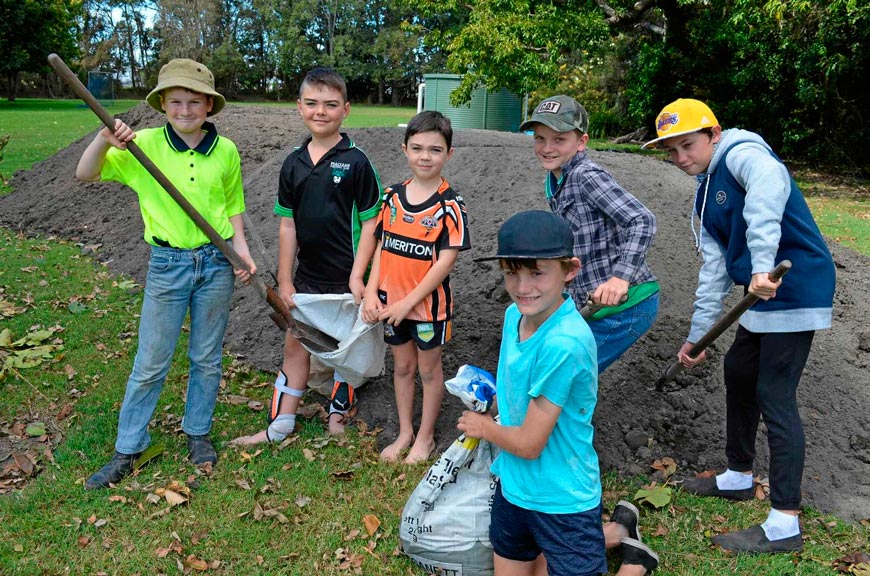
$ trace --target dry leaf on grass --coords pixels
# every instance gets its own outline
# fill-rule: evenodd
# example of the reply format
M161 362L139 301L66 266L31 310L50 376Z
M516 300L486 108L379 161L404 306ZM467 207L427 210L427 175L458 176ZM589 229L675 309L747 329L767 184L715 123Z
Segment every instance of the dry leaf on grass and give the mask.
M366 514L363 519L364 525L369 536L371 536L377 531L380 526L381 522L375 515L371 514Z

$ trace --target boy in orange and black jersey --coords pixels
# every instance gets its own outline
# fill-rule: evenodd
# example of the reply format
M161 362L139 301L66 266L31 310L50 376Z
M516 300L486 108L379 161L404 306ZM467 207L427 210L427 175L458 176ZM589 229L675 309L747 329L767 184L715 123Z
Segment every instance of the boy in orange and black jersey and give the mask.
M449 275L460 251L470 248L465 205L440 173L453 152L451 122L439 112L427 111L415 116L408 124L402 149L407 158L413 177L405 182L386 188L375 234L378 242L363 302L363 319L368 322L382 321L385 325L385 341L390 345L394 360L394 383L400 428L398 438L381 452L381 460L397 461L405 449L410 449L404 463L413 464L427 460L435 446L434 430L444 393L441 347L450 339L453 304ZM415 438L413 425L415 376L418 370L423 386L423 407L420 425Z

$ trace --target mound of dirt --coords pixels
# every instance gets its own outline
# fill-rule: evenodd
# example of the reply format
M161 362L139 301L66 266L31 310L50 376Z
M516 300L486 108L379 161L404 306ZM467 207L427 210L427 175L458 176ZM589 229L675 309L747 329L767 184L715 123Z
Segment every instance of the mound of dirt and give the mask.
M720 359L733 337L733 329L711 347L711 361L677 380L684 387L668 392L656 392L654 384L687 335L699 263L689 226L694 180L658 158L624 153L591 151L591 156L658 216L659 230L649 261L662 286L660 316L651 331L601 377L596 442L603 468L630 474L649 473L652 460L670 455L686 473L724 466L724 389ZM833 329L817 334L798 394L806 430L807 458L803 485L807 504L851 521L870 517L870 436L865 425L870 402L870 333L865 323L870 314L870 259L832 242L838 275ZM453 277L456 304L455 337L445 348L444 371L449 378L465 362L494 371L497 364L502 314L508 302L495 264L473 264L472 258L494 252L497 229L506 218L521 209L547 208L542 191L542 171L534 158L528 135L462 129L455 136L456 151L444 174L467 202L473 249L460 255ZM79 156L93 135L89 135L13 179L14 193L0 199L0 225L29 234L48 234L103 245L98 255L113 269L145 282L148 249L142 238L142 225L134 193L115 184L81 184L72 177ZM232 105L215 119L221 133L235 140L242 155L248 212L268 257L260 256L255 237L250 245L261 271L276 267L278 219L273 215L279 167L286 155L306 134L294 110ZM250 288L238 288L226 340L229 349L260 369L273 371L280 365L282 336L268 318L268 307ZM401 128L349 130L352 139L372 158L384 186L405 179L409 171L400 150ZM359 419L384 431L380 442L386 444L398 429L388 359L387 374L366 384L360 391ZM454 426L462 406L452 397L446 399L439 423L438 450L445 448L458 434ZM161 118L143 104L129 112L124 119L135 128L159 125ZM759 432L757 473L766 476L767 450L763 427Z

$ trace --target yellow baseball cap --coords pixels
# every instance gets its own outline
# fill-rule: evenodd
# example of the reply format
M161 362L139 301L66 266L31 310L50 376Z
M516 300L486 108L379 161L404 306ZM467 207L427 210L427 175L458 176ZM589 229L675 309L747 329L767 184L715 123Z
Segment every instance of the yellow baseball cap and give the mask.
M650 141L641 147L646 148L665 139L698 131L705 128L711 128L718 125L718 121L709 107L704 103L695 99L678 99L663 108L656 119L656 127L658 138Z

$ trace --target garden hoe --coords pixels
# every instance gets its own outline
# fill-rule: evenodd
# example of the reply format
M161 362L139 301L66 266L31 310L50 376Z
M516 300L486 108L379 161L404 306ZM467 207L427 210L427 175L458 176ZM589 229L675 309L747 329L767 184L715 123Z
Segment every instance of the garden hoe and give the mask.
M759 297L752 294L747 294L729 311L716 322L688 351L689 356L693 358L703 351L726 330L747 310L758 301ZM675 379L678 374L682 371L683 367L679 361L674 361L665 371L656 383L656 390L660 392L664 390L664 386ZM790 270L792 265L789 260L782 260L769 275L770 280L776 282Z
M238 254L199 213L135 142L127 142L127 149L155 179L229 261L237 269L251 270ZM339 344L334 338L312 327L293 318L287 305L274 290L265 284L262 279L255 275L251 275L251 284L275 311L270 317L283 330L287 331L312 351L327 352L336 350ZM115 131L115 120L87 89L57 54L49 54L48 59L49 63L60 76L89 107L110 130Z

